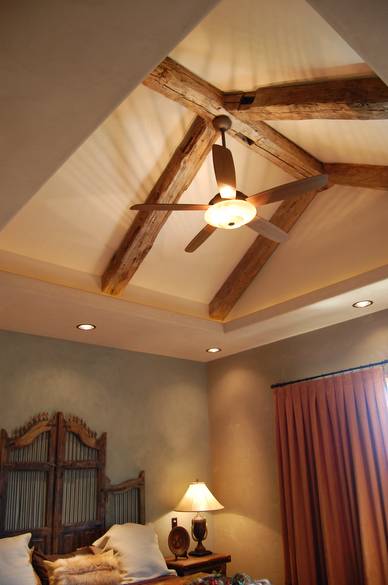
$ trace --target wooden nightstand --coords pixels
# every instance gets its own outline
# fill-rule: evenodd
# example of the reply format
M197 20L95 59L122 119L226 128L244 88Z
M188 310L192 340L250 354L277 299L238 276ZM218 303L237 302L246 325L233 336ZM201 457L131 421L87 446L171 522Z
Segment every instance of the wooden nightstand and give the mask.
M202 557L190 557L186 559L181 559L177 560L173 557L166 558L166 562L169 569L173 569L177 571L178 576L185 576L200 572L208 573L217 572L226 575L226 566L231 560L231 556L229 555L213 553Z

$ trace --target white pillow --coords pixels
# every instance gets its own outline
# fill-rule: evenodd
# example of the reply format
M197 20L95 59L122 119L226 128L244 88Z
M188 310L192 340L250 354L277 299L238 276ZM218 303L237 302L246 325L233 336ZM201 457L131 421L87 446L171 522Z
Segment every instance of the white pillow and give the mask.
M31 533L27 533L18 536L0 539L0 585L36 585L39 580L33 569L31 562L31 551L28 545L31 537Z
M93 543L95 546L104 550L113 550L119 553L122 567L125 572L123 583L132 583L143 580L155 578L164 575L175 575L176 572L168 569L164 558L158 546L158 538L152 526L129 523L121 525L114 525L99 539Z

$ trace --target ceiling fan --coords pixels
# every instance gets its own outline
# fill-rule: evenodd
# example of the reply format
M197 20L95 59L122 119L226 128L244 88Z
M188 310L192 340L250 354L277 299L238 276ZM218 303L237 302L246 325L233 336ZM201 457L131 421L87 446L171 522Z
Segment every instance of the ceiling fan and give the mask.
M147 212L162 211L205 211L204 218L207 224L191 241L185 248L185 252L193 252L208 239L211 234L219 228L224 229L235 229L245 225L265 237L277 242L284 242L288 236L286 232L257 214L260 206L298 196L310 191L321 189L328 184L328 175L319 175L281 185L258 193L248 197L236 189L236 179L234 163L231 151L226 147L225 132L231 128L231 120L225 115L214 117L213 126L222 133L222 145L213 145L212 149L213 165L219 193L206 204L181 204L153 203L138 204L131 206L131 210L139 210Z

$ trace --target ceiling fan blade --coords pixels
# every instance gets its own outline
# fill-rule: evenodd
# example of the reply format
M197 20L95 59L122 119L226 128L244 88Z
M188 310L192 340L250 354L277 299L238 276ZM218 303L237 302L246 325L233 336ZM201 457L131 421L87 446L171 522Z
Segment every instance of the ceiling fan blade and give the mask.
M209 224L207 224L190 242L186 247L184 251L191 253L198 249L210 236L213 232L217 230L217 228Z
M208 204L169 204L165 203L153 204L136 204L131 206L130 209L132 210L147 211L151 212L152 211L200 211L207 210L209 206Z
M248 198L249 202L256 206L259 206L283 200L301 195L305 193L323 188L328 184L328 175L316 175L318 176L309 177L301 180L290 182L256 194Z
M264 218L258 217L246 225L246 226L252 229L261 235L269 239L279 243L283 242L288 239L288 234L283 230Z
M234 198L236 189L236 180L235 169L232 154L230 150L224 146L218 145L213 145L212 150L213 164L216 180L221 197L230 198ZM231 194L227 195L228 189Z

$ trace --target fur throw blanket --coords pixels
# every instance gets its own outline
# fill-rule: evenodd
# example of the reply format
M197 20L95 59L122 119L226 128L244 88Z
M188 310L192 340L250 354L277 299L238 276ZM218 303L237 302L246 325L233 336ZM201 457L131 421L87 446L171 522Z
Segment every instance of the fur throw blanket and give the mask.
M119 585L123 575L118 557L111 551L103 553L95 554L79 555L68 558L60 558L55 561L43 561L49 573L50 585Z

